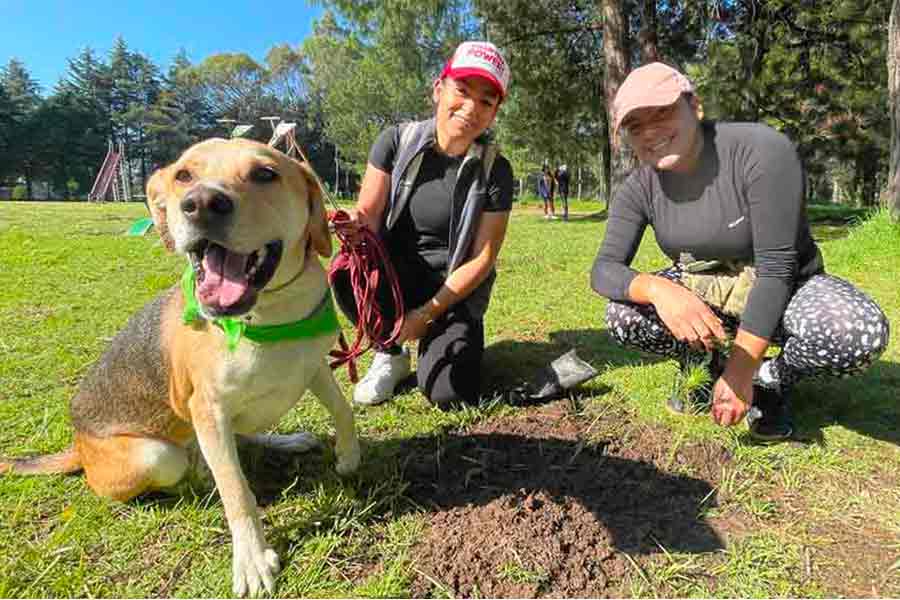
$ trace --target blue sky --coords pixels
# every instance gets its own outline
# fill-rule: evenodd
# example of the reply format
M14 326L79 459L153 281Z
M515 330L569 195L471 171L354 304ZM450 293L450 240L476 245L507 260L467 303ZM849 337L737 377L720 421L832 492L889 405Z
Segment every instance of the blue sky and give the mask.
M285 42L295 46L311 33L313 21L324 12L319 6L313 7L305 0L273 0L257 1L217 0L213 2L192 0L0 0L0 64L5 65L12 56L19 58L41 86L44 94L48 94L67 69L67 59L76 56L83 47L89 46L105 57L117 35L123 36L130 49L148 56L165 70L179 48L185 48L192 62L199 62L211 54L222 52L245 52L260 61L272 45Z

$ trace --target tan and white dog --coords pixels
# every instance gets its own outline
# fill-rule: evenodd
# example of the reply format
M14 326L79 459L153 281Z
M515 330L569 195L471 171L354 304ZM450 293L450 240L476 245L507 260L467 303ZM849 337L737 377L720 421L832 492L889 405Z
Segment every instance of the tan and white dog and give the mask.
M170 487L180 480L190 464L186 446L196 440L220 493L233 541L233 593L241 595L272 591L280 560L265 540L255 500L239 464L235 435L244 435L275 448L303 451L316 443L310 434L282 435L258 434L270 428L310 390L324 404L335 420L337 469L342 475L356 470L361 456L352 413L325 360L337 337L336 326L321 327L335 317L326 275L317 255L331 256L331 244L320 189L309 167L268 146L251 141L213 139L191 146L175 163L154 173L147 185L148 202L162 240L169 249L187 256L192 267L185 275L191 286L178 285L161 294L133 316L81 383L69 406L75 441L69 449L52 456L0 461L0 472L44 473L84 471L89 485L99 495L125 501L147 491ZM256 342L233 331L263 330L318 320L310 335ZM194 307L193 319L184 309Z

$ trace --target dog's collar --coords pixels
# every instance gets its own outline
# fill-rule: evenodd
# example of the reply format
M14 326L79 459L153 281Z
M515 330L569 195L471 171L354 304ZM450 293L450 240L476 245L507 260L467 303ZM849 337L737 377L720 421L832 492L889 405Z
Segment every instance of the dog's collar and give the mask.
M266 343L317 337L339 331L339 325L330 290L326 290L324 297L315 309L306 317L297 321L275 325L251 325L240 319L229 317L218 317L210 320L225 333L228 350L234 351L242 337L257 343ZM199 320L206 320L200 310L200 306L195 296L196 276L192 267L188 265L182 277L182 289L185 303L182 320L186 325Z

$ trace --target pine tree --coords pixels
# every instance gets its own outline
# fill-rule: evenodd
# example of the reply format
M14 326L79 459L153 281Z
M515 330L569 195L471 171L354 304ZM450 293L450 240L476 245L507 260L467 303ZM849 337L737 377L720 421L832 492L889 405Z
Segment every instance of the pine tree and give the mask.
M67 94L67 102L71 102L85 123L83 134L73 141L72 151L77 154L78 164L90 165L90 183L86 183L86 189L90 189L93 178L99 170L107 150L107 141L113 138L114 126L111 116L112 79L108 65L98 58L92 48L83 48L75 59L69 59L67 71L56 88L56 94Z
M39 118L43 124L39 141L34 150L37 160L43 167L43 173L55 192L69 194L69 182L74 181L77 189L86 194L90 189L98 166L96 156L84 150L83 141L91 130L97 127L94 117L72 93L67 91L58 91L44 102L39 111Z
M115 128L115 138L124 144L128 161L123 167L133 184L138 177L141 185L146 181L150 167L149 161L153 153L148 146L148 128L152 110L160 95L161 85L158 67L147 58L138 53L131 52L123 38L118 37L110 54L110 74L112 79L111 98L111 115Z
M32 77L22 62L15 58L10 58L5 67L0 68L0 82L11 101L17 104L22 112L28 112L35 109L40 102L39 85Z
M4 68L0 69L0 84L8 100L10 107L7 119L11 124L7 145L8 170L14 175L24 178L28 198L33 198L33 184L39 173L40 165L36 162L34 149L39 133L40 123L37 113L42 101L39 92L39 86L27 70L22 62L12 57Z
M707 114L731 120L762 121L787 134L797 145L808 172L813 196L823 197L835 180L850 192L850 200L868 205L877 200L879 174L887 169L889 118L883 108L886 104L886 39L883 32L888 12L887 0L797 0L769 0L751 4L725 3L732 9L721 16L728 26L708 47L708 60L694 70Z
M498 136L505 153L522 179L540 169L543 163L577 165L594 164L606 145L607 134L598 107L603 107L602 89L603 75L601 22L597 7L591 2L561 2L557 0L524 1L476 0L476 6L491 40L503 50L513 75L509 98L504 104L497 123Z
M149 157L150 170L172 161L189 145L212 134L216 126L215 120L205 99L203 85L183 48L175 57L166 74L162 79L158 97L151 107L147 116L147 134L150 141L151 153Z
M4 87L0 86L0 185L2 185L5 179L14 173L15 169L14 158L15 158L13 145L16 137L16 128L22 116L17 105L11 99Z

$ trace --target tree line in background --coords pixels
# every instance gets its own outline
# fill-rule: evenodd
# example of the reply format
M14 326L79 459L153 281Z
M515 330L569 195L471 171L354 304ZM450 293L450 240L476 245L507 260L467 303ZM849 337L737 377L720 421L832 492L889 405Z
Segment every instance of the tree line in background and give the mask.
M333 152L322 130L321 112L316 112L305 92L304 66L298 54L285 44L272 47L262 66L244 54L217 54L193 65L184 52L179 53L165 72L141 53L131 50L124 39L117 38L106 60L89 48L70 60L67 71L48 97L42 97L26 66L13 57L0 72L0 182L20 182L23 196L34 198L34 184L45 183L53 195L86 196L107 150L108 140L125 145L128 157L124 167L139 188L155 168L170 161L191 143L216 135L228 135L233 121L254 123L254 136L265 141L272 132L259 116L278 115L300 123L298 139L320 159Z
M106 58L87 48L70 60L67 73L48 96L42 96L24 64L13 58L0 71L0 183L19 183L30 198L36 181L48 184L55 195L86 196L110 139L127 145L129 175L139 189L151 170L170 160L193 141L229 132L223 121L254 124L253 136L264 141L271 131L259 118L273 114L298 123L298 139L325 181L351 189L364 168L369 146L384 125L430 114L431 83L457 43L466 39L490 39L504 50L513 72L512 91L497 120L496 135L518 174L536 173L543 164L566 164L584 177L586 194L604 199L635 163L622 143L610 135L608 109L617 87L631 69L651 60L662 60L685 70L696 84L707 117L766 122L794 139L807 168L810 199L869 206L895 198L898 118L895 52L897 0L320 0L326 10L309 37L298 44L276 43L261 64L245 54L216 54L194 65L182 51L165 70L118 38Z

